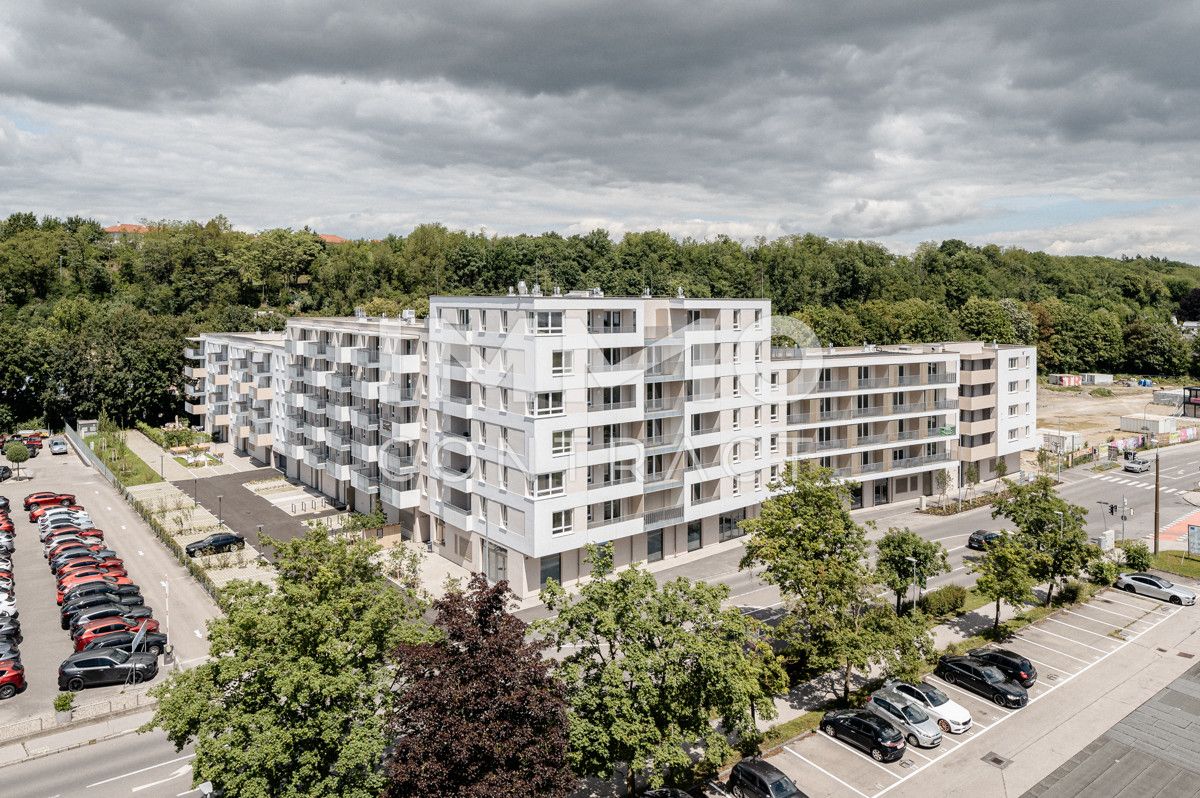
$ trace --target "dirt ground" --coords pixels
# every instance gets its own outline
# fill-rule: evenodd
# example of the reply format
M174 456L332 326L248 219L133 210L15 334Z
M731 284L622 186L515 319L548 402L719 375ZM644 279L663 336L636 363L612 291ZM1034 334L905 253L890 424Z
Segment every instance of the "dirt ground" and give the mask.
M1039 428L1083 432L1087 445L1102 446L1119 428L1119 416L1145 413L1149 416L1164 416L1177 414L1177 408L1169 405L1150 404L1155 390L1178 389L1183 385L1156 384L1153 388L1108 386L1114 395L1110 397L1097 397L1090 394L1094 386L1079 388L1061 388L1040 383L1038 387L1037 420Z

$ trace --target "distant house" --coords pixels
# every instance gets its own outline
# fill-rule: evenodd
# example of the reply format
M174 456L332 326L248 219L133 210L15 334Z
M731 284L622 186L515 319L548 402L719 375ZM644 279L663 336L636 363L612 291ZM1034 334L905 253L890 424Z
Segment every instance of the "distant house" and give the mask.
M104 228L104 232L115 240L123 235L142 235L149 232L149 226L138 224L133 224L121 223Z
M1112 384L1114 380L1112 374L1098 373L1081 373L1082 385L1108 385Z
M348 239L332 234L318 234L320 239L326 243L331 244L340 244L347 243Z

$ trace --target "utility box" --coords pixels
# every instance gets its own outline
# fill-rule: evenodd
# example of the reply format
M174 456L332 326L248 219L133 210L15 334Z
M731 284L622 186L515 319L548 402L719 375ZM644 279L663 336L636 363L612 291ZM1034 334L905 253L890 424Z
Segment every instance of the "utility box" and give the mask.
M1124 416L1120 417L1120 431L1154 435L1163 435L1177 432L1177 419L1169 416L1143 416L1138 414Z
M1101 534L1090 536L1090 542L1094 545L1098 546L1104 552L1112 551L1115 546L1115 535L1114 530L1106 529Z
M1084 438L1082 433L1063 430L1041 428L1036 431L1041 440L1039 446L1057 454L1065 454L1074 452L1084 447Z

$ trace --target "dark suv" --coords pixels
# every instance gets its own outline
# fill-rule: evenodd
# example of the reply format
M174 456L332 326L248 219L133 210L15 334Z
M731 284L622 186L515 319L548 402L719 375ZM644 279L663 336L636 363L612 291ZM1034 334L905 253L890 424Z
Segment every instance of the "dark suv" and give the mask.
M119 649L82 651L70 656L59 666L58 683L60 691L77 692L85 687L107 684L138 683L153 679L158 670L157 657L149 653L132 653Z
M1033 664L1027 659L1018 653L1007 649L996 649L980 648L968 652L968 655L995 667L1007 677L1027 688L1032 687L1036 680L1037 672Z
M726 788L735 796L742 798L807 798L785 774L774 766L760 759L749 758L739 761L733 767Z
M967 543L967 547L974 550L984 551L989 544L1003 536L1003 532L988 530L978 530L970 534Z
M867 710L857 709L846 709L827 712L820 722L820 730L832 738L839 738L871 755L876 761L891 762L899 759L904 755L905 743L899 731L890 724Z
M243 549L246 541L241 536L230 533L215 533L201 540L192 542L185 547L186 554L190 557L205 554L213 554L232 551L236 549Z
M940 658L935 674L951 685L956 685L990 699L999 706L1007 708L1020 708L1028 703L1028 694L1025 688L1016 682L1009 679L997 668L983 661L970 656L953 656L945 655Z

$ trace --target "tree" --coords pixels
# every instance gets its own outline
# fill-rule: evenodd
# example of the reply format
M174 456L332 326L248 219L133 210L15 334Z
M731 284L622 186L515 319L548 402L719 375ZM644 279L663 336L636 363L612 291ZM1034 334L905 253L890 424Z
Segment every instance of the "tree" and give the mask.
M5 444L3 451L6 459L16 467L16 476L20 477L20 466L29 459L29 450L25 443L21 441L10 441Z
M475 574L467 592L453 591L432 605L438 614L433 626L442 636L434 641L402 644L395 652L394 700L388 712L387 731L392 744L387 759L387 798L415 798L432 794L453 798L488 798L499 795L532 798L570 795L577 783L567 763L567 711L564 685L551 673L551 664L541 656L545 644L526 639L526 624L506 611L513 595L504 581L490 587L483 575Z
M968 490L968 496L972 495L979 483L980 479L979 466L975 463L969 463L964 470L964 476Z
M948 469L940 469L934 473L934 481L935 487L941 498L941 505L945 505L950 483L950 478Z
M196 667L174 674L151 692L159 699L153 718L141 731L161 727L177 748L194 742L193 781L212 781L233 798L344 796L374 798L385 782L379 766L386 745L382 721L389 680L385 657L401 643L429 640L430 632L420 619L425 605L410 587L399 591L382 577L373 560L378 547L363 541L350 542L330 536L324 527L316 526L297 539L269 543L276 549L276 587L236 580L220 593L226 614L209 622L210 658Z
M970 565L971 572L977 575L976 591L995 602L994 630L999 628L1001 601L1006 602L1015 609L1019 609L1022 605L1033 600L1032 589L1034 582L1029 570L1028 552L1015 536L1005 535L989 543L982 558Z
M560 651L568 650L556 670L568 687L571 766L580 775L610 778L617 763L627 763L626 787L631 793L643 772L653 787L693 769L713 774L731 752L730 736L752 747L760 738L755 719L775 717L773 697L786 689L787 681L781 665L763 638L762 623L734 608L723 608L729 588L678 578L659 586L653 575L635 566L613 574L611 545L588 548L592 577L573 597L554 581L541 594L553 616L537 626ZM689 750L699 742L699 762L693 763Z
M993 512L993 518L1004 517L1017 527L1021 544L1025 547L1031 575L1039 582L1047 582L1046 606L1050 605L1056 581L1069 577L1076 577L1092 557L1094 547L1090 546L1084 531L1086 509L1068 503L1055 493L1053 480L1042 474L1032 482L1024 485L1008 484L1008 493L997 500Z
M1002 457L996 459L994 462L994 471L998 480L1002 482L1008 474L1008 465L1006 460Z
M940 543L926 540L906 527L902 528L891 528L876 544L877 554L875 575L878 581L896 593L896 614L900 614L903 596L915 580L920 589L925 589L929 577L950 571L946 551Z
M1124 544L1123 548L1125 565L1132 571L1147 571L1151 566L1152 562L1149 548L1145 542L1141 541L1131 541Z

